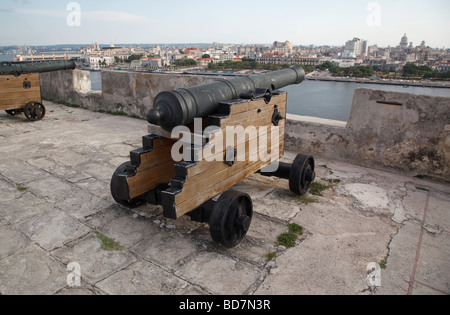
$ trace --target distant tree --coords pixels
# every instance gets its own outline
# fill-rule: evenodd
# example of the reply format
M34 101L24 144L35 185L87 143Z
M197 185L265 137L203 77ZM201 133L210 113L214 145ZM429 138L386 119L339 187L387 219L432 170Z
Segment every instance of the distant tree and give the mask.
M420 67L412 63L407 63L403 68L402 73L403 77L424 77L428 78L433 76L433 71L430 67L426 66L420 66Z
M202 58L210 58L212 57L208 54L204 54L203 53Z
M333 64L333 63L329 62L331 61L327 61L323 63L322 64L317 66L316 69L320 70L324 71L322 70L330 69L335 66Z
M195 60L191 59L179 59L174 62L175 65L179 67L187 67L196 66L197 64L197 62Z
M404 77L408 77L417 76L419 71L417 65L410 63L408 63L403 67L402 74Z
M314 71L315 70L315 66L313 65L299 65L302 66L306 73L309 73Z
M139 60L141 59L143 55L142 54L138 54L136 55L132 55L128 58L126 62L130 63L135 60Z

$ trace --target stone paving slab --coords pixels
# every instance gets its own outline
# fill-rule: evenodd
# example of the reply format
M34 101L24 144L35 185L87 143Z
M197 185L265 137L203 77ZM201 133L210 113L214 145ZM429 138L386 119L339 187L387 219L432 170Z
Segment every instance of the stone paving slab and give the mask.
M288 181L255 174L233 188L250 194L254 203L254 216L248 236L237 248L227 249L213 242L207 224L195 223L185 216L175 221L164 218L160 207L145 205L132 210L116 205L109 193L109 181L116 168L128 159L129 151L140 147L142 136L146 135L147 123L141 120L98 113L46 102L47 116L42 122L30 123L20 116L11 117L0 112L0 294L118 295L122 294L181 295L229 294L246 295L260 294L275 295L326 294L420 294L441 295L450 293L450 212L450 184L361 167L337 161L317 160L317 181L328 188L323 192L301 198L289 192ZM277 245L277 237L288 230L288 223L295 223L304 227L304 233L292 249ZM370 262L387 264L381 271L381 287L370 287L367 281L367 267ZM72 263L79 264L81 271L80 286L71 287L67 280L73 271L66 268ZM116 242L118 249L112 250L101 246L105 239ZM292 161L297 153L287 151L282 160Z
M71 216L66 214L60 210L55 209L51 211L47 211L32 217L29 219L18 224L17 227L31 240L44 249L48 251L58 248L73 240L75 240L89 233L90 229Z
M230 258L229 257L211 252L204 252L197 256L192 260L181 266L175 273L175 274L201 286L213 294L220 295L240 295L248 293L248 291L258 280L262 279L262 272L248 263Z
M12 255L0 260L0 293L8 295L47 295L55 293L63 288L67 286L66 278L67 274L65 269L61 263L60 263L46 251L36 245L31 245L18 251Z
M127 266L136 261L136 257L127 251L116 251L112 252L103 250L101 248L101 243L97 237L92 233L87 236L68 245L55 250L52 254L66 266L72 262L75 262L79 264L81 268L81 273L84 281L93 284L104 279L108 276Z
M186 289L191 286L189 283L177 277L163 269L153 264L146 261L137 261L137 262L125 268L97 284L98 287L108 294L119 295L172 295L183 294Z

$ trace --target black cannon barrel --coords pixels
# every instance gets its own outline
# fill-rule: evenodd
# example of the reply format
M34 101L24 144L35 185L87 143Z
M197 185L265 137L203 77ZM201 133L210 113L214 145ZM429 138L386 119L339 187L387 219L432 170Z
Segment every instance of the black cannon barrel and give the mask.
M56 71L62 70L75 69L76 66L74 60L65 60L63 61L40 62L38 63L14 63L6 62L0 63L0 75L13 75L18 76L22 74L35 73L40 73Z
M241 95L253 93L258 89L265 89L276 90L294 84L299 84L305 79L305 73L302 67L298 66L293 66L288 69L226 80L221 80L210 83L189 88L162 92L155 97L154 108L147 111L147 119L149 123L160 126L164 129L170 131L177 126L187 126L193 123L195 118L205 117L216 112L218 108L219 103L239 99Z

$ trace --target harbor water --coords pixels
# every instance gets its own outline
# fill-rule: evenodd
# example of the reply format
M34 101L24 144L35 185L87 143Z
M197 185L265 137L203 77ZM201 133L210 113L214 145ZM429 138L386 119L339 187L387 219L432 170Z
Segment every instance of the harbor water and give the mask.
M302 84L290 86L281 90L288 91L288 113L292 114L322 118L343 121L348 121L350 114L354 93L357 88L364 88L398 92L450 97L450 88L432 88L412 86L407 87L383 84L363 84L351 82L317 81L313 80L305 80Z
M350 82L346 83L342 82L306 80L299 85L294 85L287 87L281 90L288 92L288 113L292 114L322 118L348 122L350 114L355 89L360 88L365 88L399 92L421 94L450 97L450 88L405 87L396 85L378 84L363 84ZM91 76L92 90L101 90L101 72L92 71Z

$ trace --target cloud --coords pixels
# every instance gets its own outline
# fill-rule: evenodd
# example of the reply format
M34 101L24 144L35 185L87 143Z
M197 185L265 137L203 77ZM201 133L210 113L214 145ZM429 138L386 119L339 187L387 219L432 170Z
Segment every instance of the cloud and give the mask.
M15 9L11 7L7 7L9 8L0 8L0 13L11 13L15 12Z
M157 23L158 20L135 15L124 12L103 10L99 11L85 11L81 10L80 14L82 20L100 21L119 22L126 22L153 23ZM17 10L18 13L34 15L41 16L53 17L66 18L70 11L60 10L40 10L35 9L31 10ZM4 12L10 12L9 10Z
M31 4L31 0L10 0L16 4Z
M82 18L85 18L89 20L106 21L124 21L147 22L157 22L157 20L151 19L145 17L133 15L125 12L113 11L89 11L83 12L82 10Z
M29 10L18 10L15 12L22 14L27 14L40 16L53 17L66 17L67 15L67 11L53 10L42 10L33 9Z

